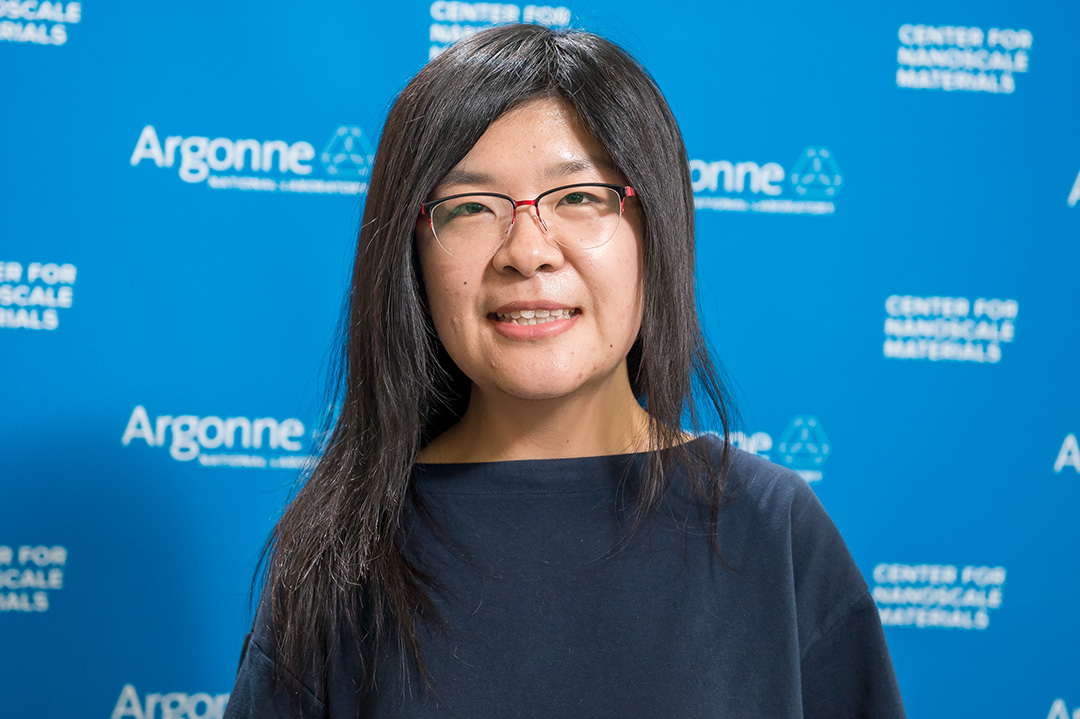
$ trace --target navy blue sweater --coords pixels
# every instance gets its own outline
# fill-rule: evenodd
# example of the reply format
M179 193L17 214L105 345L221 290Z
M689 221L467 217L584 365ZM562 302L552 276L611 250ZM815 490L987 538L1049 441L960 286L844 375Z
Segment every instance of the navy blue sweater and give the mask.
M309 681L292 680L287 692L271 692L276 653L265 611L259 610L224 718L294 716L291 701L298 698L305 717L684 717L849 719L905 716L875 604L840 535L808 485L794 473L749 454L735 451L718 526L721 562L708 541L708 510L688 492L686 478L678 473L660 509L627 541L631 504L622 481L640 476L645 455L418 466L413 477L439 524L460 548L453 551L414 522L408 549L446 588L434 595L446 628L422 627L420 641L435 691L423 691L393 647L377 659L377 689L360 693L358 663L344 640L334 656L328 692L316 698ZM694 446L719 456L719 440L705 435Z

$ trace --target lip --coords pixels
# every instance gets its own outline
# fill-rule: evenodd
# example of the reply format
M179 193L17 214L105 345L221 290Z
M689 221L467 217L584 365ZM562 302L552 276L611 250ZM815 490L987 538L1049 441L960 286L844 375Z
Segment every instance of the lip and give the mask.
M535 301L517 301L505 304L493 310L492 313L501 313L506 314L515 311L535 309L544 310L577 309L576 307L562 303L539 300Z
M540 301L529 301L527 302L513 302L501 306L487 315L488 321L492 324L495 331L505 338L518 341L524 341L544 339L556 336L570 330L582 313L579 308L561 303ZM546 310L577 309L578 311L570 317L534 325L519 325L515 323L499 321L496 317L496 313L508 314L512 311L530 310Z

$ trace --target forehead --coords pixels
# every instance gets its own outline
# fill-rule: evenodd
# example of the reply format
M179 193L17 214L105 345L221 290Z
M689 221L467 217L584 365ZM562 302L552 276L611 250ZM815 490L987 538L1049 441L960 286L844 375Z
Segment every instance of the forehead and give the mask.
M589 133L576 110L562 99L542 98L529 101L510 110L494 121L466 155L439 183L440 187L459 184L504 184L510 181L536 180L540 181L557 180L577 175L594 175L597 180L613 181L617 179L611 158L600 142Z

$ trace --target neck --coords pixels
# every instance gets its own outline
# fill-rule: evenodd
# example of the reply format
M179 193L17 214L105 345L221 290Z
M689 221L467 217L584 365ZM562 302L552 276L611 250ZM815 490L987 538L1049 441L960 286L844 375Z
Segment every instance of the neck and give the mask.
M583 388L569 396L550 399L524 399L473 386L467 411L459 423L435 440L419 454L419 462L478 462L594 456L646 451L648 444L648 415L634 398L624 363L601 387Z

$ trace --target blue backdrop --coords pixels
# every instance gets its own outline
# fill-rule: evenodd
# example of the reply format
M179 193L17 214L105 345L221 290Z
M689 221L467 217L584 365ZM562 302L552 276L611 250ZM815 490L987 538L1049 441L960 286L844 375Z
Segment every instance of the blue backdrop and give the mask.
M968 716L1080 719L1080 574L1080 374L1080 135L1073 130L1080 103L1080 9L1075 4L964 1L870 4L571 1L567 7L453 2L260 2L155 4L0 0L0 535L0 715L15 717L221 717L250 618L247 591L256 558L314 441L326 365L378 133L389 104L411 75L455 39L494 23L520 21L591 29L626 45L654 74L683 126L698 205L700 302L707 333L733 379L745 419L735 443L797 470L813 487L846 538L877 599L910 717Z

